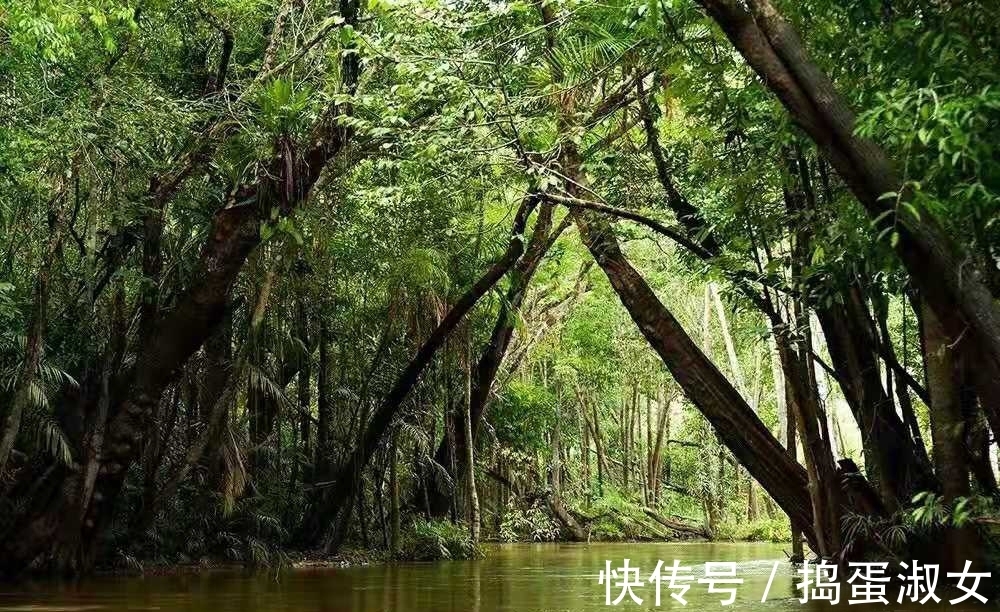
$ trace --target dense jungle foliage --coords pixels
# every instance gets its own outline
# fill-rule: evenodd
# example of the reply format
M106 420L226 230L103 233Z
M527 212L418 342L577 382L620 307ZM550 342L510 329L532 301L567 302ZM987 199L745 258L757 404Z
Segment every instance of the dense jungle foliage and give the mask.
M0 575L200 561L282 564L301 555L347 554L419 559L473 557L482 541L705 538L789 541L789 552L833 559L895 558L992 564L1000 425L1000 29L994 1L901 0L0 0Z

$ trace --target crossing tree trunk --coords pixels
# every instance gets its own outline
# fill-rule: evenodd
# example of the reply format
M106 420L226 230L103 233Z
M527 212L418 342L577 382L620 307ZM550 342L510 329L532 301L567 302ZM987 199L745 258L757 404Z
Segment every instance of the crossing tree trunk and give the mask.
M609 224L592 213L573 212L582 239L608 278L623 304L649 343L659 355L688 397L709 421L722 441L799 527L812 533L813 514L807 486L807 474L785 451L733 386L695 344L622 253Z
M330 485L321 489L317 501L300 526L296 538L301 546L321 544L328 552L335 552L343 542L350 524L354 498L357 494L362 472L378 448L387 432L396 419L404 402L420 380L424 371L458 325L479 301L514 265L524 250L522 235L529 216L534 210L537 200L535 194L528 194L523 199L515 216L510 241L505 251L490 267L452 306L446 315L428 336L405 368L397 377L392 387L372 416L358 444L343 466L339 468Z
M524 252L510 274L510 283L496 319L490 338L479 357L472 383L470 412L473 441L478 438L478 434L497 374L513 338L517 317L534 274L548 251L568 225L562 224L553 228L554 206L548 202L543 202ZM435 451L435 461L450 471L454 465L454 473L450 474L457 483L463 479L466 462L463 437L458 437L452 445L446 436ZM432 515L443 516L453 504L452 494L437 487L424 487L430 499ZM457 427L464 429L464 415L458 415Z

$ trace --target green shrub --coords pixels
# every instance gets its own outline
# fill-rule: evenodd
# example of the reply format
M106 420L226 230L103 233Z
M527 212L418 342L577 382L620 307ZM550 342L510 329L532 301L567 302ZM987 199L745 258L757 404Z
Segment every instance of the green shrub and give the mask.
M589 509L580 513L591 521L591 534L594 539L610 541L661 539L670 536L669 532L646 516L642 506L626 499L616 491L610 489L605 491L604 495L594 500Z
M775 517L776 518L762 518L752 522L725 522L717 526L713 534L713 539L719 541L735 541L768 542L780 543L791 541L790 525L787 519Z
M591 535L593 539L601 541L619 541L629 539L626 534L620 521L609 518L602 517L594 522L591 529Z
M741 539L746 541L761 542L772 542L776 543L787 542L791 540L791 534L789 521L782 518L764 518L745 525Z
M498 535L499 540L507 542L513 542L530 541L534 542L553 541L558 540L560 533L560 527L545 509L536 504L523 511L517 508L510 508L503 515Z
M473 543L468 531L468 527L462 524L453 524L447 521L433 521L415 520L410 528L404 535L399 557L403 559L418 561L429 561L447 559L467 559L482 556L481 548Z

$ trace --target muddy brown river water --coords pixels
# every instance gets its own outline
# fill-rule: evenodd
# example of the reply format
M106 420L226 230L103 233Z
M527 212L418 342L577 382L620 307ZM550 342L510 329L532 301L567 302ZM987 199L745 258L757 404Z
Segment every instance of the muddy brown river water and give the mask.
M794 586L802 579L788 563L781 545L738 543L672 543L596 544L520 544L488 546L488 556L482 560L391 564L344 568L322 568L250 573L226 571L146 577L99 577L71 582L31 582L13 586L0 584L0 611L155 610L165 612L281 612L589 612L601 610L688 610L695 612L753 609L770 612L803 612L831 608L827 602L799 602L800 593ZM653 585L647 583L632 590L644 602L638 605L627 595L617 606L605 605L605 588L597 580L608 559L614 568L620 567L626 556L645 582L659 559L672 566L674 558L690 568L694 579L685 596L686 606L671 598L664 582L659 606L655 606ZM850 587L844 583L838 608L845 610L979 610L996 608L969 603L952 605L947 600L956 596L937 587L942 604L895 603L900 585L889 584L885 593L890 605L849 605ZM704 576L706 562L736 562L737 577L742 579L733 606L719 604L729 595L708 593L708 585L696 582ZM621 587L612 586L612 600L621 593ZM767 601L760 601L770 580ZM776 560L780 564L771 578Z

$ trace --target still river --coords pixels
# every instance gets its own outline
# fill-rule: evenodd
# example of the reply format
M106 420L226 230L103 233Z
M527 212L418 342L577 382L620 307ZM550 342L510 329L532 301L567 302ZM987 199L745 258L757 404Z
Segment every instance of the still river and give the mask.
M33 582L13 586L0 584L0 611L15 611L154 610L164 612L561 612L588 612L602 610L665 610L701 612L750 609L771 612L806 612L830 608L826 602L801 603L794 585L800 580L779 545L738 543L592 544L520 544L491 546L482 560L378 565L344 568L295 569L276 573L211 572L141 577L99 577L67 583ZM598 583L598 575L608 559L616 569L627 556L645 581L660 559L670 566L675 558L691 568L695 581L685 595L686 606L672 599L664 587L659 607L655 606L653 585L632 589L644 602L639 606L628 596L615 608L605 605L605 588ZM740 584L734 606L721 607L719 603L729 595L709 594L707 585L696 582L704 574L706 562L736 562ZM983 610L984 606L950 605L947 598L955 598L939 588L942 604L896 604L899 587L895 584L887 586L888 605L847 605L851 589L843 584L841 610ZM761 602L776 560L781 562L771 584L766 602ZM622 591L612 587L612 600Z

